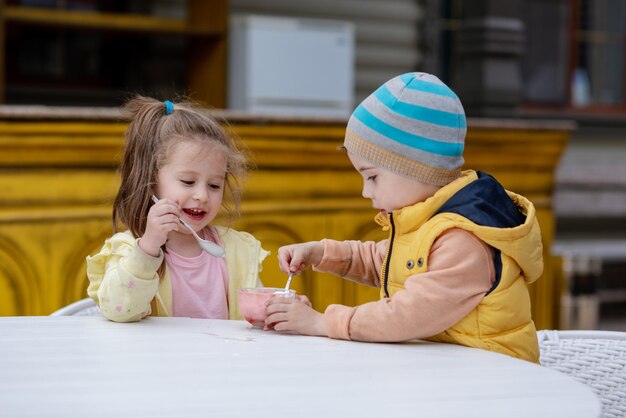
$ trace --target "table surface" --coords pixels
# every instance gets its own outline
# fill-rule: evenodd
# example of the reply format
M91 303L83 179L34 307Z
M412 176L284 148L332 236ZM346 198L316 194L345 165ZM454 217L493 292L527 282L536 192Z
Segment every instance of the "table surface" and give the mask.
M265 417L455 417L579 417L599 417L601 404L590 389L570 377L540 366L495 353L454 345L420 341L398 344L363 343L283 334L251 328L246 322L179 318L148 318L139 323L117 324L100 317L0 317L0 416L5 417Z

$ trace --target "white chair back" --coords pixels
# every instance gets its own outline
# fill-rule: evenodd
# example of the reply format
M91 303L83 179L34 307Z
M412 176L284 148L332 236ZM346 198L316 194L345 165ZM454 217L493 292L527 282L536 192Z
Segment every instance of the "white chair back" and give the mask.
M569 375L590 387L599 398L602 404L602 417L626 417L626 333L622 332L602 331L564 331L544 330L538 332L540 351L540 361L542 365Z
M85 298L64 307L50 314L50 316L96 316L101 315L100 309L91 298Z

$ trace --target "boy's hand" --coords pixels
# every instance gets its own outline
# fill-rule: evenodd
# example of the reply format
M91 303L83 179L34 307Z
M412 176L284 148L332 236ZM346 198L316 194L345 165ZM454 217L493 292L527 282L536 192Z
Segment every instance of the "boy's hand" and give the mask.
M324 315L312 309L310 302L307 304L308 298L302 296L298 298L273 297L266 303L266 309L267 317L265 321L266 327L278 331L290 331L305 335L320 336L327 336L324 319Z
M297 295L296 293L295 298L299 300L307 306L312 308L312 304L307 296L303 295Z
M292 272L298 274L304 270L309 265L316 265L321 262L323 255L324 248L322 243L318 241L309 242L289 245L278 248L278 258L280 269L286 273Z
M161 246L166 243L169 232L177 230L181 230L181 225L178 217L182 215L179 207L175 202L167 199L161 199L149 209L145 231L138 244L142 251L149 255L156 257L159 255Z

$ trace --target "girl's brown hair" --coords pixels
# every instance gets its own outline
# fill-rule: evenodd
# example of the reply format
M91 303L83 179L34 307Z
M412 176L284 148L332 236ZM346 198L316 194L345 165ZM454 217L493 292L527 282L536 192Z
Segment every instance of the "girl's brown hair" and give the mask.
M145 232L148 211L151 205L151 198L159 170L166 163L171 148L182 140L217 145L223 149L227 159L227 167L225 191L228 195L224 198L223 209L232 217L238 215L241 195L241 183L246 173L246 158L220 124L198 105L189 101L183 101L174 105L173 111L169 112L165 103L148 97L136 96L125 104L123 109L130 116L130 122L125 134L125 147L120 168L121 184L114 203L112 217L114 231L117 232L120 223L127 227L135 237L141 237Z

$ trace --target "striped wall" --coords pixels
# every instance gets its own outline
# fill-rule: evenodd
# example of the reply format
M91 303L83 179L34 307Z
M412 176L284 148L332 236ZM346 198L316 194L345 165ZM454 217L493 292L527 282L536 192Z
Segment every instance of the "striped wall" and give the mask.
M381 84L390 78L404 72L417 70L423 60L419 50L419 21L424 17L417 0L249 0L230 0L231 14L245 13L280 16L343 20L352 22L356 28L356 45L355 102L359 102Z

